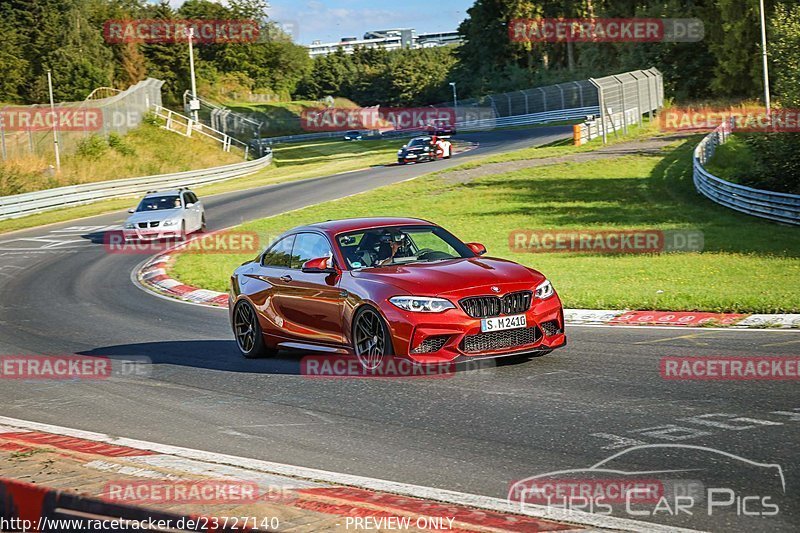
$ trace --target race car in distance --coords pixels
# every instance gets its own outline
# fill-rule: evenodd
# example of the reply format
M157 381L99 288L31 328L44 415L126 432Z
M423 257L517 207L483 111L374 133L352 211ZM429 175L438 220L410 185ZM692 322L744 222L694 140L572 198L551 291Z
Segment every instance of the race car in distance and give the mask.
M543 355L566 344L562 304L551 283L538 271L504 259L485 257L486 248L478 243L464 243L443 228L425 220L409 218L360 218L317 223L288 230L258 257L234 270L230 281L229 308L231 324L239 350L247 359L274 354L280 349L296 349L357 356L362 365L392 355L423 363L459 362L474 359L515 355Z
M412 139L398 151L398 164L403 164L415 162L422 162L433 161L437 159L449 159L452 155L452 144L447 140L429 136L421 136Z
M431 122L426 129L426 134L433 136L452 136L456 135L456 127L447 119L438 119Z
M126 220L123 229L123 235L126 241L133 240L152 240L172 238L183 239L190 233L197 231L204 231L206 227L205 213L203 204L192 191L183 188L169 191L147 193L135 209L130 209L131 216Z
M361 132L356 130L351 130L353 131L347 131L344 136L344 140L347 141L358 141L362 140L362 136Z

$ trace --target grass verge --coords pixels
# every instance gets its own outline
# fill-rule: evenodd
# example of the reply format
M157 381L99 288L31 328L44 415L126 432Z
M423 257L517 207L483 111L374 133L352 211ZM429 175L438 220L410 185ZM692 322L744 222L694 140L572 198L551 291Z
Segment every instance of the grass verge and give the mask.
M369 141L359 142L325 141L300 144L279 145L275 148L273 165L253 175L193 189L201 196L205 196L299 179L317 177L360 169L375 165L385 164L393 161L399 140L390 141ZM7 232L111 212L130 207L137 199L120 199L49 211L16 219L0 221L0 234Z
M705 165L706 170L712 174L728 181L737 182L744 176L752 173L757 164L757 160L750 146L739 136L733 135L728 138L726 143L718 146L713 157Z
M266 238L302 223L358 216L418 216L442 224L464 240L484 242L490 255L508 258L539 269L552 279L567 307L708 311L721 312L800 312L800 293L795 289L800 278L800 234L794 229L751 218L712 203L694 191L691 174L691 153L698 139L692 138L655 155L638 155L580 163L565 163L487 176L464 183L450 183L437 174L242 225L241 230L255 231ZM705 236L704 252L636 255L528 254L510 250L509 233L518 229L576 230L671 229L701 230ZM189 254L178 256L172 274L187 284L224 291L231 271L249 256ZM530 149L500 157L511 161L538 149Z
M62 156L60 173L56 176L48 166L54 163L47 157L32 157L10 161L0 165L0 196L17 194L65 186L141 176L164 174L231 164L242 160L242 152L223 152L218 143L199 135L187 138L148 123L144 123L124 136L113 134L107 136L93 135L80 139L75 148L75 152Z

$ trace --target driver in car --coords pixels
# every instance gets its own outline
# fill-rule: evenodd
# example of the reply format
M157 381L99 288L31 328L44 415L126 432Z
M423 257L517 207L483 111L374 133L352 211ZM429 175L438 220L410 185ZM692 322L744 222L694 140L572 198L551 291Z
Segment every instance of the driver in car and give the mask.
M378 257L376 263L377 266L382 266L390 264L394 261L395 257L407 256L407 235L399 232L395 233L388 232L381 235L378 251Z

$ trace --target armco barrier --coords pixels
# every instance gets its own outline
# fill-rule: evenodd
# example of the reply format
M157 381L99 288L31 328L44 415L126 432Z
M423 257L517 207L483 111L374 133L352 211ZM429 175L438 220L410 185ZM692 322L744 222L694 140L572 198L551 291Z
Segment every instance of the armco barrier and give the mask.
M466 121L462 120L457 121L456 126L457 131L467 132L525 125L543 124L553 122L582 119L589 115L599 115L599 107L593 106L542 112L515 116ZM345 133L344 131L331 131L275 137L263 138L259 142L269 145L284 143L310 141L326 139L342 139ZM382 133L377 130L362 131L366 139L374 140L392 137L425 134L425 127L405 130L387 130Z
M457 131L475 131L494 128L510 127L524 125L543 124L553 122L582 119L589 115L595 115L599 113L599 107L595 106L591 107L584 107L551 111L506 117L481 120L464 122L457 122Z
M612 133L616 135L624 132L626 122L633 124L639 116L638 109L634 108L622 112L611 114L606 116L606 120L601 120L597 118L574 126L574 145L579 146L597 138L604 136L603 129L604 125L606 129L605 136ZM599 114L599 108L596 109Z
M789 194L757 189L729 182L713 175L704 168L705 163L714 155L717 146L724 143L731 133L730 122L722 124L702 140L695 149L693 159L693 179L697 191L718 204L750 215L792 225L800 225L800 195Z
M0 479L0 531L33 531L44 532L103 531L115 532L130 531L213 531L217 532L238 531L251 531L251 528L212 528L213 520L158 511L148 510L133 506L116 504L70 492L56 490L41 486L8 479Z
M194 186L222 181L248 175L269 165L273 159L270 153L259 159L218 167L168 174L132 178L69 186L9 196L0 197L0 220L15 218L48 210L84 204L106 199L135 196L154 189L165 189Z

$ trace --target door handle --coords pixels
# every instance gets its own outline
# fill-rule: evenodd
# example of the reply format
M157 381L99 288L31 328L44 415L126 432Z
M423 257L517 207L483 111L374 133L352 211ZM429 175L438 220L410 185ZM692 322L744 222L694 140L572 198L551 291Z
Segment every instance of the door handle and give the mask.
M292 277L289 275L285 275L280 277L280 280L287 283L292 281Z

